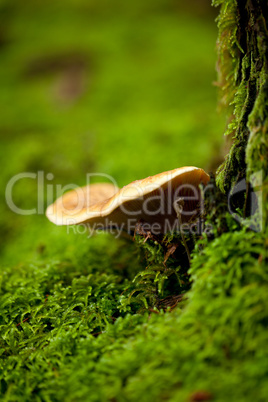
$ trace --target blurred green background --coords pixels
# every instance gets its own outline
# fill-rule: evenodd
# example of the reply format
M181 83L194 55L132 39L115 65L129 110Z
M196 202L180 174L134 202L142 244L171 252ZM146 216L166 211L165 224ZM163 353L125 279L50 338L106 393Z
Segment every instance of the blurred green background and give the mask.
M138 0L134 2L99 0L37 1L1 0L0 5L1 17L0 40L0 98L1 114L0 127L1 149L1 204L0 211L2 258L3 264L14 264L31 259L39 258L40 254L58 252L77 242L76 235L66 235L66 229L53 226L43 214L27 216L15 214L6 206L5 189L8 182L14 175L23 172L53 174L53 181L45 178L44 186L37 186L37 181L29 178L21 180L14 185L13 200L18 207L27 209L36 208L41 195L47 196L47 184L86 184L86 173L99 172L113 176L120 186L137 179L182 166L191 165L209 169L211 161L218 152L222 137L224 122L216 111L217 91L213 83L216 79L215 69L217 28L215 22L216 12L206 0L193 0L187 3L173 0Z

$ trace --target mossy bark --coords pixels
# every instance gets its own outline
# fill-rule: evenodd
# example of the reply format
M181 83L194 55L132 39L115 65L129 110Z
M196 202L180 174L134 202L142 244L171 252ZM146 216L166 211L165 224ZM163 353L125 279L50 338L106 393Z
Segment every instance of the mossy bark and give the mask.
M267 215L268 197L268 33L267 29L268 21L268 0L214 0L213 4L221 7L218 19L219 34L218 43L218 79L221 90L221 103L228 109L229 123L225 134L232 136L233 142L229 153L217 173L217 183L222 191L229 192L238 181L245 177L254 186L253 174L258 174L261 179L260 183L261 187L262 203L263 222L266 229L268 221Z

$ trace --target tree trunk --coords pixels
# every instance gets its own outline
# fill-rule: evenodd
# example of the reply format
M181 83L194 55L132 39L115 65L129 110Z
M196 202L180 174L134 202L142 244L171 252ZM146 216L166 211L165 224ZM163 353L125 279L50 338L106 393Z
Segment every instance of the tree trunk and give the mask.
M259 184L262 195L262 210L264 227L267 227L268 193L268 34L267 30L268 20L268 0L214 0L213 5L222 7L218 18L219 35L218 42L218 82L221 89L221 103L228 109L228 119L229 123L225 134L231 135L233 139L232 147L224 162L217 171L217 183L222 191L229 192L239 180L246 178L252 185ZM257 176L259 183L254 182Z

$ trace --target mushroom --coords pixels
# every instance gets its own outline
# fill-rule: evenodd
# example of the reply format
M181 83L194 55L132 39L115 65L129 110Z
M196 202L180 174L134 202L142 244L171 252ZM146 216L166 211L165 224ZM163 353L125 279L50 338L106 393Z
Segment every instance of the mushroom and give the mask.
M110 183L95 183L83 187L79 187L66 193L49 206L46 211L46 215L50 221L58 225L79 224L83 222L83 214L97 204L99 204L109 199L119 190L118 187Z
M65 194L48 207L46 215L54 224L61 225L83 224L92 229L116 229L121 234L123 230L129 234L134 233L137 222L143 222L152 233L158 234L176 230L184 223L191 222L198 216L200 207L201 198L200 183L206 185L211 177L202 169L194 167L183 167L135 181L118 190L111 184L94 184L74 190Z

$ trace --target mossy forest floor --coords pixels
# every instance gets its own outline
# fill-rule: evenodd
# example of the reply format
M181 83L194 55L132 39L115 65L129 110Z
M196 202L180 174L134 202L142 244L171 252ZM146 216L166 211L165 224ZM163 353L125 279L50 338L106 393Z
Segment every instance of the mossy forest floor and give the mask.
M267 240L264 234L241 228L228 217L229 231L209 241L204 236L193 252L190 271L192 287L172 312L151 308L145 285L149 267L157 271L157 265L149 266L144 256L152 244L150 239L145 252L137 243L103 234L91 237L51 225L43 214L25 215L14 214L3 201L0 207L1 236L0 309L0 399L6 401L88 401L92 402L155 401L266 401L268 393L268 332L268 289ZM44 185L38 187L35 179L23 179L14 186L14 201L21 209L42 208L41 198L47 199L47 185L86 184L86 173L99 172L112 175L120 186L137 179L185 165L208 167L218 154L224 128L224 118L216 113L217 95L212 83L216 78L215 70L217 30L214 11L205 1L195 2L186 10L174 1L159 0L142 2L79 0L37 2L32 0L25 3L1 1L0 55L1 107L0 137L1 141L1 196L5 199L5 188L11 177L22 172L45 172ZM163 266L160 275L148 277L148 286L158 285L159 299L169 296ZM46 179L48 172L53 174L53 180ZM162 264L155 256L153 263Z

